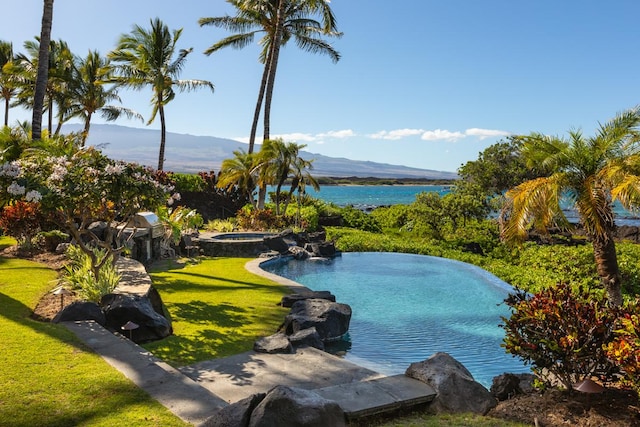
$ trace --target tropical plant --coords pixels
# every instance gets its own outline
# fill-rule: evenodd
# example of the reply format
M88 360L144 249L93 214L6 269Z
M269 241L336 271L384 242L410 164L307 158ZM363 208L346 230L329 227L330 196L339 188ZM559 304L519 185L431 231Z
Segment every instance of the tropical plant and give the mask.
M618 319L614 333L614 339L606 345L605 350L608 357L621 368L623 381L634 388L640 397L640 299L630 304L629 304L623 315Z
M118 255L123 248L123 233L126 225L137 212L153 210L165 203L170 189L155 181L152 170L139 165L109 159L93 147L78 149L80 135L72 135L54 138L65 142L49 145L57 148L57 152L33 149L26 151L22 159L0 164L0 199L15 201L39 202L43 213L49 215L57 222L58 228L68 233L76 243L91 259L95 277L99 278L101 267ZM96 221L102 221L108 225L103 236L98 236L89 226ZM106 250L104 258L99 258L92 247L100 247Z
M221 40L205 50L205 54L209 55L225 47L240 49L253 43L256 34L265 33L259 42L261 46L259 60L264 66L261 83L252 124L248 152L253 153L259 117L264 102L264 140L270 139L270 111L274 85L280 50L292 37L298 46L307 52L328 54L335 63L340 59L339 53L320 36L340 37L342 33L338 32L335 18L327 0L227 0L236 10L236 16L200 18L199 22L200 26L214 26L237 32ZM315 15L320 15L320 22L314 19Z
M178 78L184 68L187 56L192 52L192 48L179 50L175 59L176 45L182 33L182 29L172 31L158 18L150 20L151 28L147 30L135 24L131 33L122 35L115 50L109 53L108 57L115 63L115 70L114 81L123 86L136 90L140 90L145 87L151 87L153 92L151 101L152 107L152 112L147 124L151 124L157 115L160 115L161 137L157 170L163 170L166 138L165 106L175 98L174 87L181 91L189 91L204 87L214 90L213 84L205 80L179 80Z
M608 307L606 299L596 298L590 293L581 289L574 291L567 283L561 283L555 286L533 295L520 291L510 295L504 302L513 310L509 319L502 317L505 334L503 346L507 351L523 360L525 364L531 365L534 372L544 383L548 384L557 379L570 391L577 382L595 375L601 375L611 380L614 366L607 358L604 348L613 338L613 326L619 314L616 308Z
M165 240L171 241L174 245L178 245L183 234L190 233L196 231L202 226L204 222L202 217L195 209L191 209L184 206L179 206L172 208L164 206L160 206L156 211L159 221L163 224L165 231Z
M49 51L49 44L50 40L53 16L53 4L54 0L44 0L43 5L43 12L41 28L40 42L37 72L34 91L34 99L32 115L32 140L41 140L41 133L42 117L44 109L44 101L48 77Z
M580 131L570 131L568 140L561 138L534 133L528 136L522 136L522 152L529 165L537 165L549 175L524 182L506 193L507 202L502 213L502 236L507 241L520 241L526 238L529 228L533 227L544 232L551 226L570 226L559 203L566 196L575 206L582 225L592 243L598 274L612 304L618 305L622 304L621 280L613 235L615 224L612 203L617 200L627 209L633 209L640 200L640 173L638 167L640 159L640 108L635 108L619 114L608 122L600 126L595 136L585 138Z
M19 200L0 208L0 229L2 229L5 235L9 235L17 239L18 245L21 249L30 250L32 246L33 239L40 230L43 219L39 203L35 202L28 202Z
M98 248L92 248L93 257L84 251L77 245L70 245L65 253L69 261L65 268L65 272L61 281L77 291L81 299L88 301L99 303L103 296L113 292L119 283L121 276L118 272L113 259L111 259L102 266L98 276L93 269L92 259L107 259L106 250Z
M236 188L247 197L252 206L256 207L255 192L257 178L255 165L255 154L245 152L242 150L235 150L233 158L223 160L218 181L216 185L220 188L230 191Z
M15 58L12 43L0 40L0 96L4 101L4 126L8 126L10 102L16 94L17 88L15 73Z
M121 102L115 87L106 87L112 78L112 69L107 59L103 57L96 51L90 51L85 58L74 57L72 73L65 96L66 100L63 112L64 121L77 116L82 119L84 123L81 145L84 146L90 130L91 119L95 113L101 113L102 117L108 121L113 121L123 115L129 118L137 118L142 120L142 116L134 111L127 108L108 104L113 101Z

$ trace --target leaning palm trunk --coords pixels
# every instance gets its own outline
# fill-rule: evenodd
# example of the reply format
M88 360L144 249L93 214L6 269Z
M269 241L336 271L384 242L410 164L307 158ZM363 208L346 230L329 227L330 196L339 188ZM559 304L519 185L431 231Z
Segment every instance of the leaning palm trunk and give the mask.
M594 256L598 274L604 287L607 292L609 300L612 305L618 306L622 304L623 299L621 289L621 279L617 261L617 257L615 243L609 232L605 236L595 236L592 243L594 251Z
M251 131L249 142L248 153L251 154L254 150L255 140L260 113L262 107L269 74L269 58L266 59L264 68L257 102L254 114Z
M157 171L163 171L163 166L165 154L166 132L165 118L163 105L160 102L158 110L160 118L161 128L161 139L159 153L158 164Z
M277 12L277 26L276 31L272 45L272 49L269 57L267 61L269 65L268 76L268 80L266 88L266 94L264 112L264 140L270 139L270 110L274 86L280 47L282 40L284 20L285 5L286 1L280 0Z

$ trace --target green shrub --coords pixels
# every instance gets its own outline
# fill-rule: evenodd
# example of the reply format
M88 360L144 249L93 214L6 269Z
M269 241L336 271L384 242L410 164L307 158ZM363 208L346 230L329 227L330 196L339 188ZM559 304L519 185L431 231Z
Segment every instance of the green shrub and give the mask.
M567 284L561 283L554 287L542 291L533 295L520 291L510 295L504 302L513 310L509 319L502 317L505 334L503 346L507 351L523 360L525 364L529 365L546 386L555 378L569 390L579 381L597 374L610 380L615 367L607 357L604 347L612 341L614 324L619 314L618 309L609 307L605 298L597 298L592 294L582 289L574 290Z
M207 186L204 179L202 175L191 174L181 173L172 173L169 175L171 180L175 186L175 191L180 192L200 192L204 191Z
M236 226L235 218L231 218L229 219L217 219L209 220L204 228L208 231L215 232L231 232L235 230Z
M315 231L318 229L319 215L317 210L313 205L299 207L294 204L290 204L287 209L286 218L287 226L292 226L301 230L308 231Z
M371 217L377 221L384 230L398 231L406 225L409 221L409 214L410 208L406 205L393 205L388 207L381 207L377 208L370 213Z
M70 245L66 253L70 261L66 268L62 281L78 292L78 294L83 300L95 302L99 302L103 296L112 292L118 284L121 277L111 259L105 261L104 265L100 269L100 273L97 279L92 266L92 262L90 256L75 245ZM94 256L101 260L108 256L105 250L95 248L93 251Z
M378 232L382 231L381 227L373 217L361 211L350 206L344 207L341 212L344 226L370 232Z
M273 210L269 209L259 209L255 208L251 205L247 205L238 211L236 218L238 227L245 230L262 231L277 230L284 227L284 221L282 217L276 216Z

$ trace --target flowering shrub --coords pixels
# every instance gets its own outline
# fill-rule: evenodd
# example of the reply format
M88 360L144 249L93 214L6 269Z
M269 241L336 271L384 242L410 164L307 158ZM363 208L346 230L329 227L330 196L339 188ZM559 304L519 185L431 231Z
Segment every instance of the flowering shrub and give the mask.
M623 381L634 388L640 397L640 299L634 303L630 304L627 312L618 320L614 340L607 344L605 348L607 356L620 367L623 374Z
M42 217L39 203L35 202L17 201L2 208L0 212L0 229L4 230L5 234L13 236L18 241L18 245L22 248L30 248L32 241L41 228L41 221Z
M582 289L575 291L567 284L561 283L554 287L542 291L532 296L521 291L509 296L504 302L513 310L510 319L503 318L503 327L506 332L503 344L507 352L517 356L527 364L532 365L533 370L543 382L548 383L555 378L571 391L574 383L593 375L601 375L607 378L614 371L614 366L606 356L604 348L612 339L615 321L618 316L618 309L609 307L605 298L598 298Z
M278 216L270 209L261 209L253 208L250 204L237 211L236 221L240 229L260 231L273 230L281 228L284 226L284 222L282 221L282 217Z
M58 155L46 155L46 153L0 164L0 200L15 201L39 202L43 212L56 218L60 229L68 233L91 259L93 272L99 277L99 268L121 251L121 247L112 247L114 241L119 241L115 235L123 230L125 225L134 214L140 211L153 210L167 202L171 188L161 184L155 179L153 170L139 165L110 159L94 148L75 148L71 143L67 150L57 150ZM103 221L111 226L102 239L92 232L89 227L95 221ZM96 246L105 248L104 258L91 249Z

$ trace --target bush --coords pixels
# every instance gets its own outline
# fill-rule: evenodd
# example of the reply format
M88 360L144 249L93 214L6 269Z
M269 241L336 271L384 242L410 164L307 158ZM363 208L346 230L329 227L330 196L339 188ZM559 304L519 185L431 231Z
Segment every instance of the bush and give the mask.
M375 218L361 211L350 206L343 208L341 213L342 215L344 226L370 232L381 232L382 230Z
M633 387L640 398L640 300L637 300L627 306L627 310L618 321L614 332L615 336L612 342L608 343L605 348L607 356L621 369L623 376L623 382Z
M236 226L235 219L216 219L208 221L205 227L206 231L217 232L231 232L235 230Z
M270 209L257 209L250 205L247 205L240 210L239 210L236 217L237 223L239 228L246 230L262 231L277 230L283 228L284 224L283 218L275 215L275 213Z
M18 245L22 248L27 249L31 248L33 239L41 229L42 215L40 208L40 204L35 202L16 201L11 204L4 206L0 213L0 228L4 230L4 233L13 237L18 241Z
M98 303L103 296L112 292L118 284L121 277L111 259L106 260L104 264L100 269L100 273L97 279L92 265L92 261L89 254L83 251L77 245L70 245L66 253L70 263L65 267L66 271L62 280L69 285L73 289L77 290L80 297L84 300ZM98 259L103 260L107 255L107 251L97 248L92 250L94 255Z
M182 173L169 173L168 175L175 186L175 190L178 192L199 192L204 191L207 186L203 177L203 175L198 174L198 175Z
M285 220L288 226L292 226L299 229L312 232L318 230L319 216L317 209L313 205L303 206L299 209L297 205L289 205L287 209Z
M568 284L562 283L533 295L520 291L509 296L504 302L513 310L510 319L504 318L502 326L506 332L503 345L507 352L518 357L531 367L544 384L548 385L556 379L569 390L579 381L598 374L610 380L615 367L607 357L604 349L613 339L613 328L619 313L617 308L609 307L605 298L597 298L582 289L575 291Z

